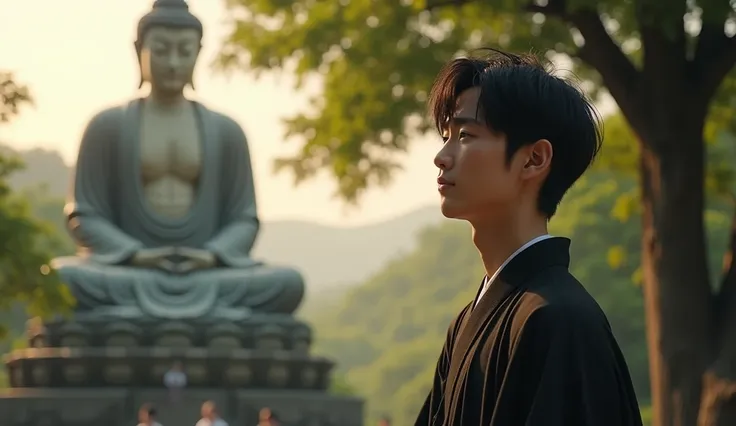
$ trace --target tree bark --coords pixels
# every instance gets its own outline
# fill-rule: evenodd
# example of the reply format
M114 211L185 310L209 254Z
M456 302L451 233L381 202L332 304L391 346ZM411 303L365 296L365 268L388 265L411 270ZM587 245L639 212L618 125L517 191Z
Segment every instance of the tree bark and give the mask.
M643 211L642 261L645 283L644 289L653 403L655 423L660 426L694 426L697 422L701 397L703 373L708 363L711 343L710 334L711 295L709 286L703 221L704 193L704 146L702 142L702 124L685 121L673 121L668 129L647 132L653 140L643 140L641 155L641 180Z
M724 272L721 286L714 300L714 357L704 374L704 386L698 422L698 426L719 426L736 425L736 263L733 258L736 251L736 209L733 214L731 231L729 241L729 247L724 256Z
M720 292L714 294L711 289L707 265L706 237L703 222L704 200L705 145L702 139L702 124L704 120L674 111L664 111L668 116L681 118L671 121L667 128L647 129L638 133L651 139L642 139L640 160L643 215L642 260L645 282L644 288L654 417L654 424L660 426L736 426L736 295L736 266L728 261ZM736 246L736 227L732 233L728 260ZM662 109L672 109L671 104L662 103Z

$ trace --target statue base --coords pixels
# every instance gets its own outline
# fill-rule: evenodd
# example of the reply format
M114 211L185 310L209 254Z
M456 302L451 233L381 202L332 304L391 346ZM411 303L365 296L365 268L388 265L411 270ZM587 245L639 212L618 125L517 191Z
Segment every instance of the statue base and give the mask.
M158 421L164 425L193 425L200 417L199 410L204 401L211 400L216 403L224 419L231 425L257 425L260 408L268 407L278 414L284 424L299 426L362 426L362 401L355 398L330 395L320 391L298 390L282 390L276 391L260 390L186 389L175 402L171 400L165 389L127 388L92 388L38 389L16 388L0 390L0 411L3 415L3 426L128 426L137 424L137 410L144 403L153 403L159 411Z
M255 314L242 321L236 322L207 317L177 320L166 320L150 317L125 318L115 317L110 318L97 315L87 315L78 313L70 320L61 320L44 323L30 321L27 331L30 347L166 347L188 348L282 350L304 354L308 353L312 340L311 328L306 324L289 315L263 314Z
M140 387L163 387L163 375L170 369L173 361L181 361L187 374L188 387L207 387L269 389L316 390L326 391L329 386L332 362L324 358L298 354L285 350L266 351L239 349L181 348L159 347L119 347L91 348L64 347L60 348L32 348L13 351L4 358L11 387L16 388L45 388L129 386Z
M4 357L11 388L0 392L0 412L3 416L2 426L92 426L103 424L111 426L135 424L138 408L144 403L154 403L160 412L159 421L165 425L193 424L197 421L201 404L207 400L215 400L228 424L258 424L258 411L267 407L277 412L285 424L312 426L362 426L362 401L356 398L335 396L328 393L333 362L325 358L310 355L311 331L306 324L290 316L255 315L242 322L227 322L204 318L177 321L148 318L105 318L78 314L68 321L44 323L36 319L29 321L27 329L28 348L16 350ZM187 376L187 387L173 395L163 386L164 376L174 363L182 366Z

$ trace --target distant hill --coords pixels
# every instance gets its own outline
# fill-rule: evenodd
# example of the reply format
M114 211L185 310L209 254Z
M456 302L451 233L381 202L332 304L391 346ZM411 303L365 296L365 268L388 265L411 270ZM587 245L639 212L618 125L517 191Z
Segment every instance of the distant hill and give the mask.
M0 154L14 156L22 160L25 165L25 168L11 176L10 183L11 187L17 189L43 186L48 194L53 197L64 198L71 178L71 168L66 164L61 156L57 151L38 148L26 150L17 150L4 146L0 145Z
M307 279L310 300L329 298L331 293L342 294L341 289L363 281L380 269L389 261L401 254L413 250L418 231L443 219L436 207L426 207L387 221L371 225L351 228L341 228L300 221L276 221L263 223L253 255L270 263L293 266L302 271ZM41 201L38 191L34 193L34 204L43 204L43 213L35 209L42 218L60 227L63 202L70 180L71 168L65 164L58 152L43 149L15 150L0 146L0 153L15 155L25 162L26 168L12 176L11 185L15 190L31 190L43 186L46 200ZM58 216L52 213L58 209Z
M443 217L436 207L426 207L387 221L366 226L346 228L332 227L308 222L286 221L265 222L254 250L254 256L290 265L301 267L310 278L311 284L326 288L363 281L372 273L380 269L389 260L414 248L418 231L441 221Z

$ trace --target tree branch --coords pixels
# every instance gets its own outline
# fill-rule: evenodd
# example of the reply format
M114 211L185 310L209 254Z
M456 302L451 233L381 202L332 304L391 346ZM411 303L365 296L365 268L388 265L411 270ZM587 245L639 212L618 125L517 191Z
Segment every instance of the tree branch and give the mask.
M712 24L703 26L697 41L695 53L690 65L694 79L693 85L699 88L700 97L699 101L708 103L720 86L723 80L736 63L736 38L727 36L724 32L723 27Z
M585 44L577 50L576 56L590 66L598 71L610 93L615 99L626 116L635 123L638 117L644 118L644 111L639 111L641 104L638 100L639 88L641 76L639 72L606 30L600 16L596 10L586 9L579 9L572 12L567 11L565 0L549 0L546 6L530 5L526 7L527 12L542 13L547 16L556 17L576 27L585 40Z
M584 62L598 71L610 93L614 97L626 116L635 122L638 116L644 118L644 111L639 111L642 105L638 100L639 87L642 76L606 30L597 11L588 9L568 12L566 0L549 0L545 6L540 6L533 3L526 6L523 10L532 13L541 13L547 16L556 17L576 27L585 38L585 45L578 49L576 56ZM426 10L430 10L446 6L460 7L475 0L427 0Z

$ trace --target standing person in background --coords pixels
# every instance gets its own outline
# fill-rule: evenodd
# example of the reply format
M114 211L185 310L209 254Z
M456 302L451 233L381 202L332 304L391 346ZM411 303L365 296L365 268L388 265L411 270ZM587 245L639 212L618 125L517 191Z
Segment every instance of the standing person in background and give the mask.
M157 412L155 408L152 404L147 403L143 404L139 410L138 416L139 422L138 426L163 426L156 421Z
M196 424L196 426L228 426L228 423L219 416L216 405L213 401L207 401L203 403L201 409L201 413L202 417Z
M276 413L269 408L265 407L260 410L259 415L259 421L258 426L282 426Z
M187 386L187 377L182 364L180 361L175 361L170 369L165 373L163 381L165 386L169 392L169 401L172 403L180 402L182 390Z

